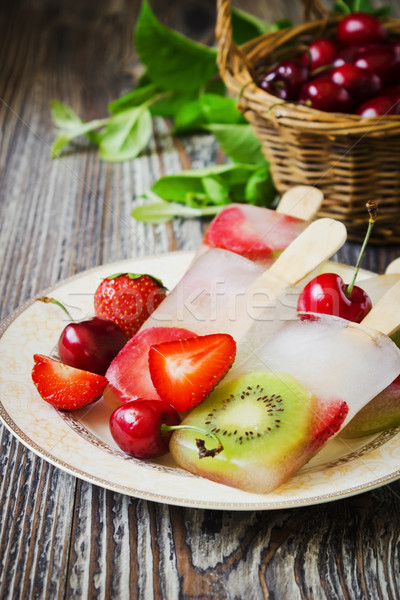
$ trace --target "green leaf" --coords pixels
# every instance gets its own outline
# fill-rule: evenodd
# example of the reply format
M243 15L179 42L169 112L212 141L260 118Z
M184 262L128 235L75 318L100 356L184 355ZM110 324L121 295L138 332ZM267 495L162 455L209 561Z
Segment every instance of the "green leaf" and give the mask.
M202 178L202 182L204 190L207 196L212 204L220 205L229 204L231 201L229 193L229 189L227 185L223 181L220 177L216 176L210 176Z
M224 83L222 79L217 75L216 75L206 84L204 89L205 93L216 94L221 96L225 96L226 92L226 88Z
M256 164L266 162L261 150L261 145L249 124L236 124L232 125L210 124L206 128L213 133L224 151L232 160L236 162Z
M205 194L203 179L209 177L218 177L223 184L230 189L234 186L242 186L244 187L250 176L257 170L257 166L253 165L237 164L219 165L208 167L201 169L188 170L176 175L170 175L164 176L155 182L151 188L151 192L164 200L184 203L188 203L191 194L195 197L200 197Z
M191 102L184 104L176 114L174 125L174 133L178 134L196 131L200 130L207 122L203 110L203 106L201 100L198 99Z
M162 97L149 107L153 116L167 117L175 117L181 108L192 101L197 97L197 91L183 92L173 91L175 92L169 92L169 97Z
M251 177L260 167L256 165L242 164L230 164L228 165L218 165L201 169L184 171L180 174L161 177L151 188L150 195L168 202L180 203L193 208L200 208L214 204L221 205L236 201L241 202L246 201L245 194L246 186Z
M371 0L337 0L334 6L333 11L339 13L349 14L355 12L363 12L373 14L377 16L388 16L391 11L391 6L384 6L374 10Z
M237 109L236 102L232 97L225 97L214 94L206 93L201 96L200 99L204 115L208 123L213 124L226 124L247 123L241 112Z
M118 161L129 160L137 156L148 143L152 132L152 119L149 109L144 105L118 113L110 118L106 127L100 138L100 157L104 160L113 162Z
M153 81L166 89L186 92L190 90L197 89L206 84L217 71L216 58L216 50L196 43L182 35L166 27L157 20L149 5L148 0L143 0L135 32L135 41L136 49L142 62L146 67Z
M272 179L269 166L267 163L266 165L257 170L249 179L246 185L245 192L245 200L251 204L261 206L269 206L275 200L276 192Z
M171 220L175 217L188 218L197 218L205 216L212 216L218 213L223 207L216 206L200 208L193 208L180 204L164 202L159 202L135 208L131 213L132 217L141 222L157 224L158 223L164 223Z
M236 44L240 45L267 32L279 30L293 25L292 20L284 19L279 20L273 24L270 24L263 20L249 13L232 6L232 17L233 39Z
M51 146L51 158L57 158L60 154L61 150L73 140L81 136L89 133L104 126L108 121L108 119L99 119L84 123L81 121L74 126L76 127L69 126L63 131L62 129Z
M58 128L66 130L67 128L72 130L76 129L77 125L82 125L82 121L73 109L61 102L56 100L52 100L50 104L52 120Z
M233 98L220 96L215 94L203 94L197 99L183 106L176 115L174 129L174 133L184 133L197 131L205 127L209 124L218 123L224 124L237 123L246 123L243 116L236 106L236 102Z
M167 201L186 203L186 199L188 192L195 194L201 194L205 192L201 180L201 176L194 174L191 176L185 172L181 174L165 176L156 181L151 188L151 192L152 192L161 198Z
M150 83L142 87L139 87L112 102L108 106L108 110L113 114L115 114L140 105L152 98L161 91L161 88L154 83Z
M232 6L232 18L233 40L238 46L268 31L270 26L264 21L251 14L237 8Z

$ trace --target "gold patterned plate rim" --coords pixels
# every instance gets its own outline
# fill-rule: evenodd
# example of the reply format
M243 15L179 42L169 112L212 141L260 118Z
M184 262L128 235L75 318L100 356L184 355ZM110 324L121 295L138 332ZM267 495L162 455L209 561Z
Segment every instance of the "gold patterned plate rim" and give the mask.
M89 408L72 414L56 410L41 399L31 381L32 355L36 353L50 354L65 323L62 311L52 305L45 305L32 299L9 316L0 327L0 416L7 428L28 448L53 465L79 478L107 489L143 499L181 506L225 510L266 510L311 505L343 498L373 489L400 478L400 432L396 430L365 438L360 441L334 439L304 468L276 491L265 495L251 494L209 481L186 472L174 465L169 455L157 461L139 461L126 456L117 448L109 434L106 418L108 407L101 401ZM170 289L181 277L193 258L193 252L174 252L161 255L125 260L93 268L60 282L41 294L52 295L72 306L77 318L83 318L91 313L93 293L101 279L111 273L123 271L150 272L163 280ZM330 262L330 269L344 274L350 267ZM372 273L364 271L363 276L368 278Z

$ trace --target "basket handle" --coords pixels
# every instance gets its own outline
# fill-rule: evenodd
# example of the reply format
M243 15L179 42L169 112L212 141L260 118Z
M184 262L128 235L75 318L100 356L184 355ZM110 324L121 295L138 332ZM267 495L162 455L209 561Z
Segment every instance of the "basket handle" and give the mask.
M218 51L217 62L221 73L225 71L231 59L236 55L240 57L252 79L254 75L252 67L246 57L237 46L232 42L232 36L231 0L217 0L217 12L216 35L218 42ZM303 5L303 17L304 23L313 19L327 19L331 12L322 3L320 0L301 0Z
M254 71L247 58L241 51L237 45L233 43L232 34L231 0L217 0L217 19L215 32L218 43L217 63L221 74L223 73L226 69L231 60L235 55L239 57L244 67L247 71L252 79L254 78Z

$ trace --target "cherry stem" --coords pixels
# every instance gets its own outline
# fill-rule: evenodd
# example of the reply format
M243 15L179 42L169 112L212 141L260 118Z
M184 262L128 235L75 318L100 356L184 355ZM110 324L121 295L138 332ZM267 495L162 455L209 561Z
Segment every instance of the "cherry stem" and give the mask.
M35 300L45 303L52 303L60 307L66 314L72 323L74 320L69 312L65 306L59 301L53 298L47 297L39 297Z
M218 437L214 433L201 428L196 426L186 425L180 425L170 426L164 423L161 426L161 433L165 433L170 431L181 430L188 430L195 431L204 435L213 438L215 442L216 440L217 446L210 450L206 449L204 441L196 438L196 445L199 451L199 458L209 457L213 457L220 453L224 449Z
M333 68L333 65L331 64L326 64L328 65L323 65L317 68L313 71L310 74L311 77L317 76L318 75Z
M377 218L377 202L372 201L368 201L366 205L369 215L369 220L368 227L358 258L356 265L354 274L351 282L345 291L345 295L350 299L355 283L356 279L358 275L368 242L373 228Z

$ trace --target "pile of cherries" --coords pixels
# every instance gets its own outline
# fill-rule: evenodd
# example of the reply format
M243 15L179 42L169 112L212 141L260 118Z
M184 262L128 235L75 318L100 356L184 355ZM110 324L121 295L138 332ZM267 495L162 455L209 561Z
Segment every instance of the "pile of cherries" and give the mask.
M335 39L324 37L314 40L309 46L308 50L295 57L283 61L265 75L259 83L260 87L269 93L285 101L302 103L319 110L330 112L353 113L366 118L400 114L400 40L390 40L386 29L377 18L370 14L358 12L348 15L338 25Z

